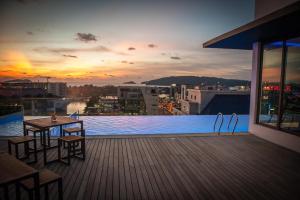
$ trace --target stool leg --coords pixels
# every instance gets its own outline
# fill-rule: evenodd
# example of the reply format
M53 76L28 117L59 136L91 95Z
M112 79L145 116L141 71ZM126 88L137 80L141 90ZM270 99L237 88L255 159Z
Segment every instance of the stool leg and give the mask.
M51 146L50 141L50 133L48 129L47 134L47 138L48 146L50 147Z
M28 142L24 142L24 146L25 158L29 158L29 146Z
M70 161L71 151L71 145L70 144L72 143L68 142L67 144L68 148L68 156L67 154L68 165L70 165Z
M20 189L20 185L17 181L16 186L16 199L19 200L20 200L21 195L20 192L21 192Z
M47 184L43 187L46 187L44 188L45 192L45 200L49 200L49 196L48 185Z
M61 160L61 141L58 137L58 160Z
M58 188L59 200L63 200L63 187L62 180L61 177L58 181Z
M28 193L29 199L32 200L33 200L33 190L29 190Z
M72 142L72 148L73 156L77 155L76 154L75 148L76 142Z
M15 144L15 150L16 158L19 159L19 153L18 148L18 144Z
M65 134L65 130L63 130L62 135L64 138ZM63 148L66 148L65 142L63 142Z
M81 142L81 149L84 161L85 159L85 140L84 138Z
M9 154L12 154L11 149L11 144L9 140L8 143L8 150Z
M35 138L33 142L34 146L34 162L35 162L39 161L37 159L37 142Z
M39 132L40 136L40 145L44 144L43 143L43 136L41 132Z
M9 194L8 185L4 185L3 187L4 191L4 197L5 199L9 200Z

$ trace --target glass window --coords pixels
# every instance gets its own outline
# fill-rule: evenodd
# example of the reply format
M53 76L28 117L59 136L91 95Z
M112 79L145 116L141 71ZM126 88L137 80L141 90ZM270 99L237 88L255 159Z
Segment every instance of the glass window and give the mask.
M278 116L279 101L280 89L280 78L281 74L282 56L282 50L283 42L274 42L263 46L263 61L262 65L261 86L259 120L260 123L267 124L273 126L277 126Z
M287 51L286 56L286 61L285 76L283 96L282 117L280 128L293 132L299 132L300 128L300 38L295 39L289 40L286 43L286 47Z

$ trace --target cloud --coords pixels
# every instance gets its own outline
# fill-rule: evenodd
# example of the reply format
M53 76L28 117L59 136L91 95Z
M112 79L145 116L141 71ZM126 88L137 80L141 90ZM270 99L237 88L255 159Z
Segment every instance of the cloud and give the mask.
M77 58L79 58L77 56L73 55L63 54L64 57Z
M34 33L30 31L27 31L26 34L31 36L35 34Z
M150 48L154 48L158 46L154 44L153 44L148 44L149 49Z
M76 36L78 37L75 39L83 42L86 42L97 41L96 36L90 33L77 33Z
M134 64L134 62L130 62L129 64Z
M36 0L15 0L18 2L24 4L29 3L34 1L38 1Z
M116 77L114 75L108 74L103 74L106 76L111 77Z
M67 54L79 52L101 52L105 53L105 52L109 53L114 53L120 55L129 55L123 52L115 51L107 47L103 46L100 45L100 46L91 47L87 48L57 48L41 47L33 49L34 51L39 52L47 52L61 54Z
M128 50L131 51L135 50L137 49L133 47L129 47Z
M180 60L181 58L177 56L173 56L169 58L176 60Z
M128 63L126 62L128 61L125 60L121 61L121 63Z

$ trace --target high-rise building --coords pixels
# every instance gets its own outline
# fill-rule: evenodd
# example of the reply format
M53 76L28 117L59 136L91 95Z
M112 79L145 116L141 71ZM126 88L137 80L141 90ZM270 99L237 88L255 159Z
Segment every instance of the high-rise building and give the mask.
M131 84L127 84L129 85L124 85L118 86L118 97L121 108L122 111L126 113L139 114L145 114L154 115L158 114L158 87L154 86L143 85Z

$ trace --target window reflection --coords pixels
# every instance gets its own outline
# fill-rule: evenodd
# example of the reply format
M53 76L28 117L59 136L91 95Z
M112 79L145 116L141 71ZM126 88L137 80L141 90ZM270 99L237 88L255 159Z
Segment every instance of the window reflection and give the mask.
M286 61L285 77L283 99L283 106L282 113L283 111L282 117L281 128L294 132L299 132L300 128L300 72L300 38L295 38L297 39L288 40L286 43L287 48Z
M262 66L261 87L260 103L259 122L273 126L277 126L278 114L279 103L280 87L280 79L282 60L282 42L275 42L270 44L264 45L263 60Z

